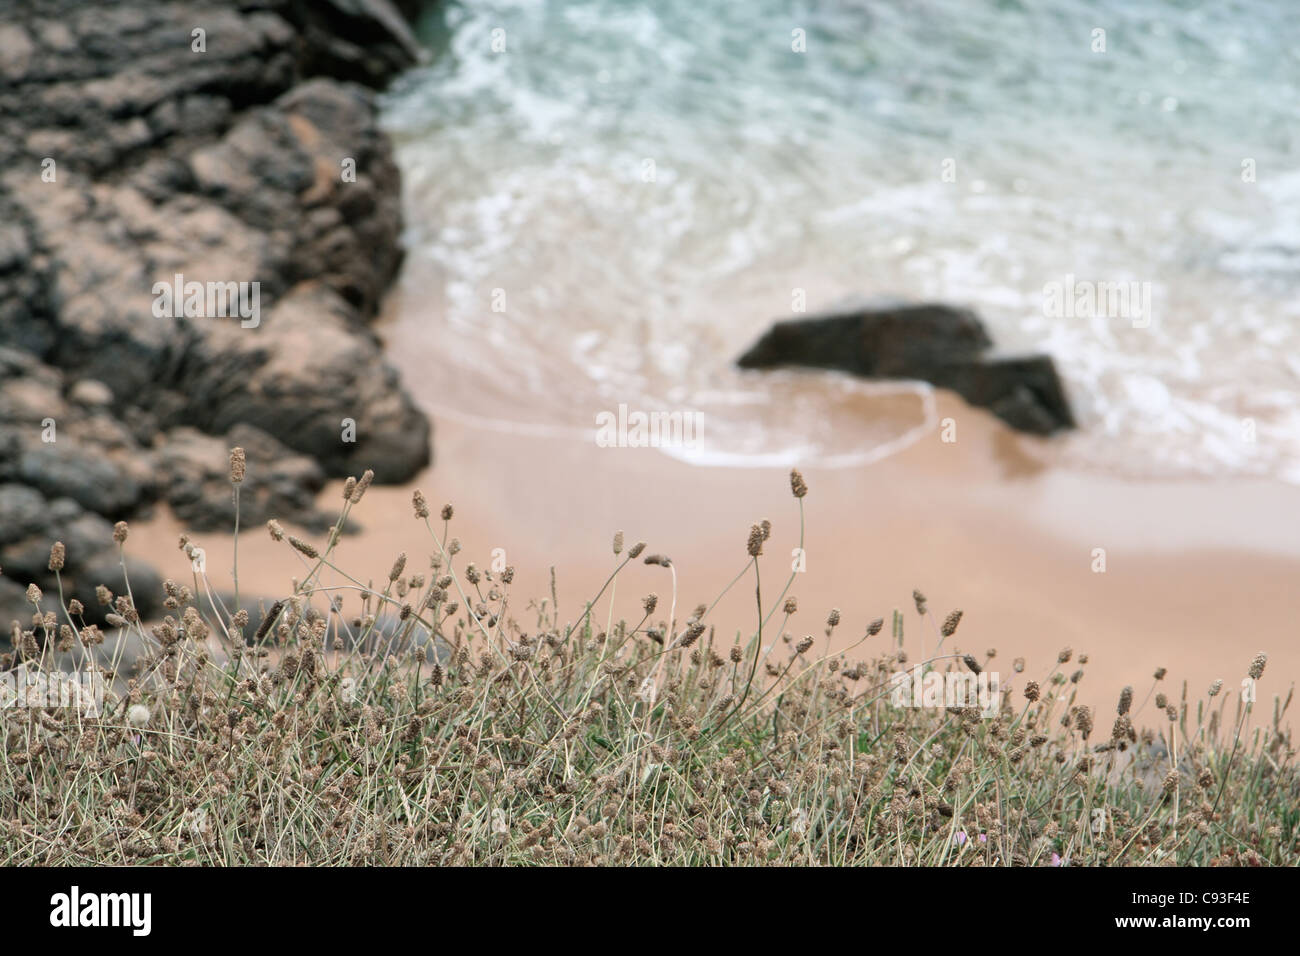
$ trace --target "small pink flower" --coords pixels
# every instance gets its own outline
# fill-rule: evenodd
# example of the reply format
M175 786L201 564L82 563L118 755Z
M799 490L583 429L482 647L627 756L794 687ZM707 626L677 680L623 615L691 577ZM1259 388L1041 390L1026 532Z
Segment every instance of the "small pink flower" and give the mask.
M954 842L959 846L964 846L967 840L967 835L965 831L958 831L954 836Z
M978 836L978 842L983 843L987 843L987 834L981 832Z
M1057 867L1061 866L1062 862L1061 858L1058 853L1053 852L1051 859L1051 864L1053 867Z

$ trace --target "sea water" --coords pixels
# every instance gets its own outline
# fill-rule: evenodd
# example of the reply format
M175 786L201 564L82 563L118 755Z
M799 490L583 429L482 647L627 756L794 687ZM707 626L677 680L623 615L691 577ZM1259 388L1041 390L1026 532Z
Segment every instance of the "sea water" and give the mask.
M928 386L866 382L827 372L738 372L733 360L777 318L816 313L854 296L947 302L976 309L1001 349L1051 353L1067 388L1081 428L1050 442L1026 441L1033 453L1082 467L1136 475L1257 475L1300 483L1300 18L1287 0L1180 2L760 0L534 0L478 0L433 11L419 27L435 57L400 80L383 100L404 180L408 259L391 305L394 357L429 410L489 427L591 441L599 417L620 408L701 416L704 441L666 452L712 464L852 464L877 459L937 433ZM1106 291L1135 289L1123 304Z

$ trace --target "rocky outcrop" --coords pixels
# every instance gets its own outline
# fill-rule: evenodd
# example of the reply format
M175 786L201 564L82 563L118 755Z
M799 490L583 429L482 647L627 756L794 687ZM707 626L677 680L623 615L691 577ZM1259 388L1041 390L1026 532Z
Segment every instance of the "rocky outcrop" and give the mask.
M831 314L778 322L737 360L741 367L754 369L795 366L840 370L864 377L921 380L955 391L973 405L985 407L1016 429L1046 435L1075 425L1066 395L1049 355L1001 356L990 352L993 343L974 312L936 304L880 306L856 305Z
M105 547L116 561L110 526L163 500L196 530L230 527L227 449L244 444L250 464L239 507L248 523L270 516L315 524L312 496L327 478L374 467L377 481L404 481L430 461L430 428L397 379L369 325L400 263L400 182L389 142L378 126L372 90L418 60L420 48L391 0L217 0L213 2L10 0L0 33L0 341L0 474L10 505L48 509L50 517L0 522L0 566L11 585L20 571L48 587L48 544L62 532L81 534L68 574L74 578Z

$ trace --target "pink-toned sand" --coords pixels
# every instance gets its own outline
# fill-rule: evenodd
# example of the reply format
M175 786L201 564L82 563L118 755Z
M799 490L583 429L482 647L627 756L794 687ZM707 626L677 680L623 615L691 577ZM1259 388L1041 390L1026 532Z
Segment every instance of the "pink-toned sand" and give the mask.
M1166 690L1175 699L1185 679L1194 700L1218 677L1235 689L1257 651L1268 653L1260 721L1300 674L1300 489L1278 483L1247 481L1131 481L1044 467L1023 451L1029 441L952 396L940 394L940 414L960 421L959 441L945 445L937 433L888 460L860 468L805 471L806 567L790 588L800 604L787 632L821 638L832 606L843 614L834 642L843 647L861 637L868 621L903 609L911 655L933 651L938 621L953 608L965 611L960 628L947 645L982 656L987 647L999 651L992 667L1013 684L1012 658L1028 658L1028 676L1044 676L1066 645L1089 657L1080 697L1107 713L1124 684L1134 684L1142 701L1157 667L1167 667ZM408 487L372 487L354 514L365 530L343 542L338 563L356 578L383 581L398 551L409 552L411 570L425 566L432 544L411 511L411 488L421 487L435 508L448 501L456 507L450 532L465 545L459 560L490 566L496 547L516 569L512 611L527 631L535 620L527 600L550 595L550 568L556 568L561 618L575 619L615 565L610 543L616 529L672 558L678 572L678 618L714 598L748 562L745 546L750 524L768 517L774 529L761 560L763 602L769 606L784 586L799 537L799 513L784 469L705 468L682 463L652 449L602 448L592 443L481 432L458 423L435 420L436 465ZM242 593L273 598L285 595L304 568L296 554L255 527L240 536L239 567ZM164 571L187 581L189 568L176 546L179 524L166 515L133 528L129 547L164 563ZM669 570L636 562L620 576L615 614L639 619L639 598L654 591L665 613L672 589ZM710 616L720 640L755 627L753 576L736 585ZM201 533L213 587L229 587L232 536ZM934 621L921 623L912 605L912 588L925 592ZM321 497L326 508L341 500L336 482ZM1097 574L1095 549L1105 549L1106 571ZM1139 722L1157 723L1150 704ZM890 640L886 630L863 650ZM596 617L603 622L609 610L603 600Z

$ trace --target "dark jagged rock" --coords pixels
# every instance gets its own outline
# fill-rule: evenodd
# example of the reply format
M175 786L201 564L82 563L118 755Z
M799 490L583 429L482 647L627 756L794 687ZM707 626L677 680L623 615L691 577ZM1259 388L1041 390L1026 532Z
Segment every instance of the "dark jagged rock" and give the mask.
M371 85L378 85L422 56L422 51L403 15L413 16L417 11L417 4L403 9L388 0L299 0L297 6L304 33L305 65L309 72L322 73Z
M212 435L188 426L160 427L158 416L143 409L124 419L117 399L106 385L93 379L70 381L61 370L42 364L29 354L0 347L0 481L26 485L49 498L69 498L86 510L115 518L132 514L149 501L164 499L192 530L231 529L234 515L229 484L229 448L244 447L249 467L240 502L245 525L277 517L314 528L331 522L313 503L327 476L317 461L293 450L236 414ZM304 414L336 419L335 409L305 393L297 397ZM348 337L349 355L357 366L364 367L369 340ZM0 567L5 564L13 529L0 530ZM337 390L357 408L371 404L341 388ZM231 375L239 367L228 362L218 370ZM386 422L366 422L381 432Z
M993 344L973 312L940 305L917 305L855 311L779 321L738 360L741 367L754 368L795 365L841 370L868 377L897 377L916 367L978 355Z
M26 484L48 498L70 498L82 508L105 515L130 513L154 493L148 462L133 434L111 411L111 392L101 383L83 378L71 392L64 374L21 351L0 347L0 481ZM0 528L0 565L4 565L5 548L15 532L12 528Z
M1021 431L1045 435L1074 426L1075 422L1062 386L1051 358L1046 355L1036 354L1025 356L980 356L972 360L936 365L927 375L926 380L956 392L972 405L987 408L1006 423Z
M80 534L78 553L112 546L111 525L166 499L195 530L230 526L227 448L244 442L250 465L240 511L250 523L270 515L317 525L311 498L327 477L374 467L379 482L409 479L430 460L430 429L387 362L369 325L400 263L400 178L371 93L422 56L402 11L390 0L100 0L8 0L0 36L0 343L0 481L27 506L55 509L44 524L0 523L0 558L8 589L21 569L44 587L49 544L61 534ZM154 285L180 273L185 281L259 283L259 322L158 313ZM204 30L205 49L195 50L194 30ZM51 419L59 437L51 442L42 429Z
M921 380L955 391L973 405L985 407L1017 430L1046 435L1076 424L1050 356L1034 355L1019 357L990 354L992 342L974 312L936 304L875 307L860 306L844 312L778 322L738 359L739 366L753 369L794 366L840 370L864 377Z

